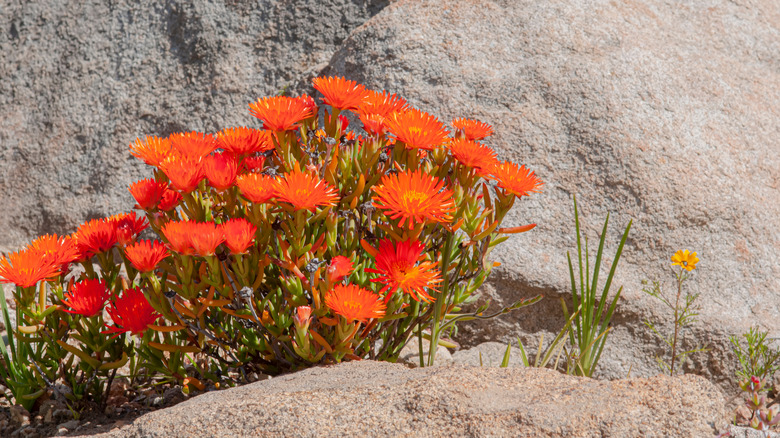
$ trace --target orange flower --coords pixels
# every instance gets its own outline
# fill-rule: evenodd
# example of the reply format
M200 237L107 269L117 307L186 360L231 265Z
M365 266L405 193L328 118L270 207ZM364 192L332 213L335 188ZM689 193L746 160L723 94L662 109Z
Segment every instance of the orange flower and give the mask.
M217 140L210 134L205 134L193 131L188 133L175 133L170 135L169 139L171 143L172 150L176 152L183 160L193 162L198 162L213 152L217 147Z
M195 221L169 221L161 229L162 233L168 241L168 246L174 251L183 255L192 255L195 251L191 239L191 234L192 236Z
M142 333L147 330L149 325L154 323L160 316L153 308L139 288L132 288L124 291L124 293L108 306L107 311L111 317L114 326L105 326L109 329L102 333L116 333L115 337L121 334L128 332L137 335Z
M256 152L264 152L274 149L274 144L271 136L273 132L243 127L229 128L224 129L217 134L218 143L218 147L238 157L247 156Z
M253 244L254 239L257 228L244 218L235 218L227 221L221 225L225 238L226 245L233 254L238 254L245 253L249 247Z
M389 94L386 90L381 93L373 90L369 90L367 95L360 107L360 114L372 114L387 117L396 112L403 112L408 108L407 101L395 94Z
M185 193L189 193L193 191L204 177L201 159L194 160L175 154L171 154L161 163L160 168L170 180L173 187Z
M406 144L407 149L418 149L431 150L449 141L448 132L440 121L435 117L427 113L414 109L409 110L391 115L386 122L387 129L396 137L397 141L402 142Z
M113 222L116 228L116 235L117 243L124 246L131 242L142 231L148 227L148 223L145 217L137 218L135 212L114 215L108 218L109 221Z
M442 280L439 270L434 270L435 264L429 261L422 261L424 245L418 241L407 241L396 243L389 239L385 239L380 242L379 250L375 257L376 269L365 269L366 272L376 273L380 276L370 281L384 284L379 294L387 292L385 302L389 301L395 292L399 289L408 294L417 301L422 300L431 303L434 299L425 291L425 287L433 290Z
M115 223L106 219L93 219L79 226L75 234L75 239L77 243L79 250L84 257L88 258L96 254L108 251L113 247L117 240Z
M169 211L176 207L183 199L182 195L178 192L174 190L167 188L164 193L158 207L162 211Z
M225 241L225 235L222 227L218 227L214 222L195 222L190 225L191 229L190 241L197 255L205 257L214 255L217 247Z
M384 135L387 129L386 123L387 119L386 117L378 114L366 113L360 112L359 117L363 124L363 128L368 134L373 135L380 136Z
M297 129L297 124L306 119L315 115L314 109L306 98L295 98L284 96L275 96L260 99L256 102L249 104L251 114L264 122L264 128L272 131L279 132Z
M75 239L68 236L59 237L55 234L42 236L32 241L28 248L29 251L37 253L40 257L45 258L54 265L61 267L61 272L67 271L67 265L81 258L81 254L76 243Z
M129 185L129 190L138 204L134 207L146 210L152 210L156 208L160 202L168 186L167 182L161 182L154 179L143 179Z
M295 313L293 316L294 323L297 328L302 328L307 329L310 323L312 310L310 306L299 306L295 308Z
M493 135L492 127L486 123L475 120L458 118L452 121L452 126L468 140L480 140L492 135Z
M465 138L460 137L451 141L448 146L454 158L464 165L476 169L482 175L488 174L498 162L495 152L487 146Z
M162 162L168 155L171 148L170 140L152 136L148 136L145 140L136 139L135 144L130 144L131 154L136 157L142 160L147 164L158 168Z
M259 204L267 202L276 195L274 187L274 178L266 175L254 173L238 176L236 183L242 195L251 202Z
M235 157L227 153L216 153L205 158L203 167L205 175L208 178L210 185L220 191L224 191L233 186L238 172L238 162Z
M169 255L167 248L160 241L139 241L125 248L125 256L138 271L143 273L153 271L159 263Z
M258 172L262 171L266 158L265 156L261 155L259 156L250 156L245 158L242 162L242 166L246 173L251 173Z
M38 252L28 249L23 251L13 252L0 258L0 283L13 283L22 288L27 288L35 286L39 281L59 276L60 274L60 266L53 263L48 258L42 257Z
M337 190L324 181L309 173L303 172L296 168L290 173L283 175L283 178L277 179L273 181L275 191L277 192L277 200L292 204L296 210L306 209L312 212L319 206L335 205L338 199L338 194Z
M386 306L378 295L368 290L352 284L344 285L339 284L326 293L324 300L327 307L335 313L340 315L350 322L355 320L366 323L368 319L377 318L382 318L385 314Z
M65 294L62 302L72 310L62 309L63 311L74 314L79 314L86 317L92 317L102 312L105 302L111 297L104 280L92 279L87 279L73 284L69 293Z
M412 173L408 171L394 175L386 175L382 177L380 184L373 189L376 195L373 205L378 208L384 210L386 215L393 219L400 219L399 226L403 227L407 219L410 230L417 223L428 221L447 223L452 220L451 214L455 208L455 204L452 198L453 194L452 190L443 190L444 182L432 176L418 170Z
M342 278L351 274L353 270L353 264L350 258L340 255L335 257L331 260L330 264L327 270L328 275L331 282L336 282L341 280Z
M502 162L493 167L491 172L492 178L496 180L498 186L515 195L518 197L527 196L531 193L540 193L543 182L535 174L524 166L520 166L511 162Z
M313 80L314 88L323 94L323 102L335 108L342 110L357 110L365 100L367 96L367 92L364 86L359 84L355 81L347 80L343 77L318 77Z

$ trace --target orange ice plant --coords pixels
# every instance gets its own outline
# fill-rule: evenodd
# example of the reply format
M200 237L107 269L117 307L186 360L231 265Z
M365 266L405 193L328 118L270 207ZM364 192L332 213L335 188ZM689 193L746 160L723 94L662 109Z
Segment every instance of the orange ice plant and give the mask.
M232 187L237 176L239 164L237 159L233 156L227 153L216 153L205 158L204 163L204 173L211 186L220 191L224 191Z
M124 291L121 296L108 306L107 311L113 322L113 326L106 325L107 330L103 333L113 333L117 336L124 333L130 333L134 335L140 334L147 330L149 325L153 324L161 315L155 311L139 288L132 288Z
M125 256L138 271L143 273L153 271L157 265L169 255L167 248L160 241L150 241L139 241L125 248Z
M217 134L218 146L227 152L232 154L237 157L246 156L258 152L263 152L273 150L274 146L273 141L270 136L272 132L243 127L229 128L224 129Z
M279 132L297 129L299 123L304 120L315 115L316 106L312 107L312 102L304 97L296 98L284 96L276 96L270 97L262 98L255 102L249 104L251 114L259 119L263 121L264 128L272 131Z
M449 141L448 132L440 121L435 117L429 114L416 109L410 109L403 112L395 113L386 120L386 125L389 132L395 135L396 140L405 144L407 149L414 149L431 150Z
M56 234L49 235L47 234L32 241L29 246L29 251L39 254L40 257L45 258L51 263L56 266L60 266L63 273L65 272L68 264L79 259L81 255L75 240L69 236L58 237Z
M221 225L225 238L225 243L232 254L241 254L246 252L253 243L257 227L252 224L244 218L235 218L227 221Z
M343 77L318 77L313 80L314 88L323 94L323 102L335 108L342 110L357 110L364 102L367 96L367 92L364 86L357 83L355 81L347 80Z
M161 182L154 179L144 179L133 183L129 186L129 190L137 203L136 207L145 210L152 210L156 208L162 199L165 192L168 186L167 182Z
M225 236L223 228L217 225L213 222L189 222L190 232L190 240L196 254L200 256L213 256L218 246L225 241Z
M492 149L487 146L465 138L458 138L450 142L448 147L454 158L463 165L476 169L480 175L486 175L499 163L496 157L496 153Z
M276 192L277 200L291 204L295 210L305 209L313 212L318 206L331 206L335 205L338 198L338 191L326 182L307 172L303 172L296 168L291 172L278 179L273 181L273 187Z
M327 270L328 275L331 282L336 282L341 280L346 276L350 275L354 269L351 259L345 256L340 255L335 257L331 260L330 264Z
M456 129L458 133L463 135L467 140L480 140L492 135L493 135L493 128L488 124L475 120L459 118L452 121L452 126Z
M75 234L75 238L79 249L83 256L88 257L107 251L113 247L117 240L116 231L116 224L112 221L105 219L93 219L79 226Z
M424 246L421 242L408 240L396 243L389 239L385 239L380 242L379 249L375 256L376 269L368 269L364 271L379 274L378 278L371 279L372 282L378 282L384 285L380 291L380 295L386 293L385 302L389 301L398 289L407 294L417 301L431 302L435 300L425 291L426 287L433 290L442 280L440 272L435 269L435 263L423 260L423 252Z
M205 177L203 169L203 160L199 158L195 159L189 158L176 154L171 154L161 163L160 168L169 179L173 187L185 193L189 193L195 190L199 184L201 180Z
M384 210L386 215L395 220L400 219L399 226L403 227L408 220L408 229L413 228L416 223L423 223L427 221L445 223L452 221L450 214L454 211L455 205L452 191L444 188L444 182L432 176L418 170L413 172L408 171L394 175L387 175L383 176L378 186L373 188L376 195L373 205L378 208Z
M60 275L60 267L38 253L29 249L24 251L13 252L0 258L0 282L5 283L13 283L22 288L29 288L36 285L39 281L51 278Z
M343 285L339 284L326 293L324 301L327 307L337 314L345 318L348 322L357 321L365 323L368 319L381 318L385 315L386 306L378 295L368 290L353 284Z
M511 162L503 162L494 166L491 172L492 178L496 180L499 187L518 197L527 196L531 193L537 193L541 191L541 187L544 183L534 173L525 167Z
M145 162L145 163L154 167L159 167L164 160L169 155L171 148L171 144L169 139L165 138L160 138L153 136L147 136L145 140L137 139L134 144L130 144L131 154Z
M266 203L277 195L274 186L274 178L269 176L256 173L250 173L238 177L236 183L242 195L251 202L258 204Z
M212 135L193 131L186 133L176 133L169 136L172 150L176 152L184 161L197 162L201 160L213 152L217 147L217 141Z
M78 314L87 317L91 317L96 315L102 311L106 301L109 299L110 295L104 280L94 279L88 279L73 284L69 292L65 294L62 302L70 309L62 309L63 311L74 314Z
M171 221L164 224L161 230L162 233L168 241L168 246L174 251L183 255L190 255L194 254L195 250L192 244L191 237L194 222L190 221Z

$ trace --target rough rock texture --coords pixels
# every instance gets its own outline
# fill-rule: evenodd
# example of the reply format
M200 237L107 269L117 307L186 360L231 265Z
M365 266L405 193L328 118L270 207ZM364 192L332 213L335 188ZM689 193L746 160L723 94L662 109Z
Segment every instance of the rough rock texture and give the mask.
M626 286L599 372L604 377L656 374L654 359L661 345L640 322L646 318L669 321L668 311L641 293L641 278L662 279L670 289L669 256L680 247L698 251L701 261L689 288L702 294L702 321L684 335L689 341L694 335L715 348L686 367L723 382L734 374L726 336L757 322L779 334L780 248L780 3L773 0L633 1L400 0L396 2L363 0L226 2L195 1L31 2L0 0L0 245L0 250L15 249L40 232L68 232L85 219L126 210L133 204L125 186L150 172L127 153L127 145L138 136L257 123L247 112L247 103L291 84L294 90L308 89L308 78L320 73L339 74L405 95L414 105L443 117L475 117L493 124L497 133L489 142L503 158L529 164L545 181L544 193L521 201L507 219L507 225L540 224L532 232L516 236L492 255L501 263L483 292L499 304L543 292L548 299L515 315L462 329L458 341L467 346L487 340L513 341L518 333L529 347L535 345L541 332L550 340L564 322L556 297L567 297L568 277L564 251L574 248L570 194L578 194L586 230L593 242L607 211L613 212L607 253L613 255L620 229L633 217L635 223L614 285Z
M145 415L121 429L100 436L105 437L332 436L461 436L575 437L630 436L657 437L665 436L686 437L712 436L711 423L723 416L723 396L716 386L697 376L686 376L679 378L658 377L609 382L568 376L549 370L446 367L410 369L398 364L363 361L309 370L233 389L205 394L170 408Z
M350 31L388 4L387 0L222 1L59 1L37 2L0 0L0 206L0 250L14 250L39 234L50 232L68 233L86 219L129 211L134 202L126 187L133 181L152 175L148 168L128 153L128 145L138 137L196 130L212 132L230 126L261 125L249 113L247 104L260 97L275 94L287 86L318 74Z
M504 265L495 270L484 293L500 304L541 293L548 299L496 322L473 324L458 339L469 346L487 340L513 341L519 330L526 345L537 345L540 332L552 339L564 322L557 297L570 297L566 250L576 250L571 195L576 194L593 251L606 213L611 212L607 251L609 263L628 220L635 220L612 290L625 286L606 351L601 361L600 376L655 375L654 356L663 350L641 320L671 321L670 311L642 293L641 279L660 279L671 293L670 255L681 248L697 251L701 260L688 287L701 295L701 321L683 335L688 342L694 336L713 347L712 353L696 356L686 368L718 379L731 378L734 364L726 337L744 331L751 323L759 323L777 336L780 331L780 163L780 3L773 0L692 2L651 0L635 1L551 2L503 0L403 0L393 4L352 33L331 62L327 74L343 74L375 88L385 88L409 98L412 104L448 120L452 117L473 117L492 123L497 134L488 142L502 158L528 164L545 181L544 192L519 202L506 220L507 225L539 224L533 231L513 237L492 256Z

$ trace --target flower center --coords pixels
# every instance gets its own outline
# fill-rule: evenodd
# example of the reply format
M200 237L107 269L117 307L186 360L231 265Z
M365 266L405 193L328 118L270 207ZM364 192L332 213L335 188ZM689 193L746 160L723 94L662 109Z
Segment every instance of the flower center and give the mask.
M408 191L403 193L402 198L402 204L407 210L411 212L415 212L421 209L421 204L429 195L425 193L421 192L412 191Z
M357 311L361 309L361 305L358 301L350 300L345 300L343 303L344 307L345 307L351 311Z

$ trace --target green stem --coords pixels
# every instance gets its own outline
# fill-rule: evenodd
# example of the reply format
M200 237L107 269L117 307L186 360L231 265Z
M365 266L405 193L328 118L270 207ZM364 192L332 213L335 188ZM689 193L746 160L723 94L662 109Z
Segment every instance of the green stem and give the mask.
M454 235L448 232L441 255L442 264L441 268L444 272L442 284L441 288L441 292L433 293L436 300L433 305L434 311L428 357L428 366L433 366L440 336L441 322L445 316L449 284L449 276L446 270L450 263L450 257Z

